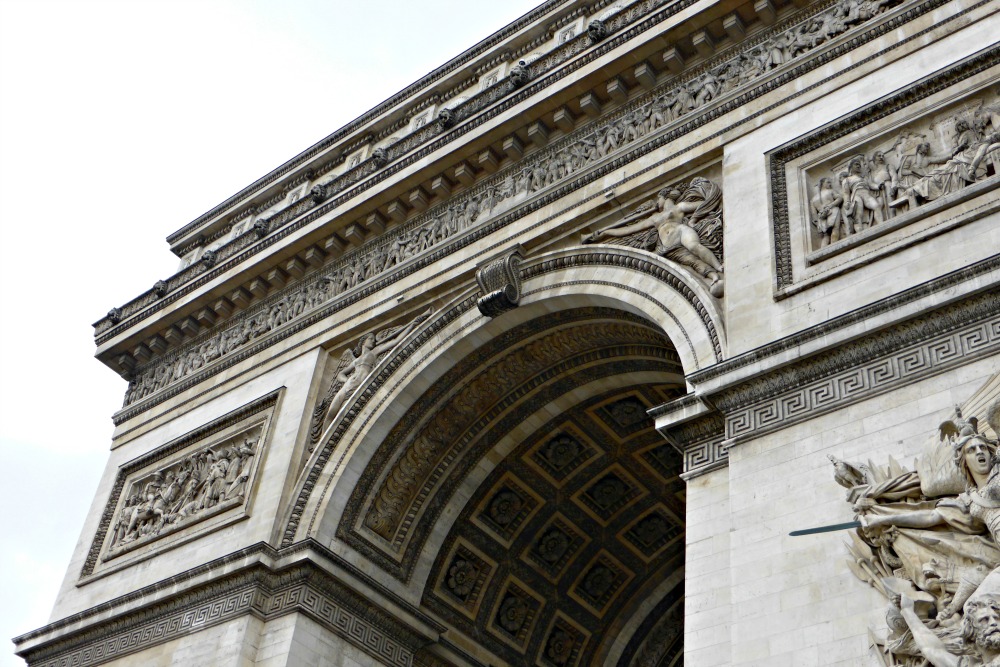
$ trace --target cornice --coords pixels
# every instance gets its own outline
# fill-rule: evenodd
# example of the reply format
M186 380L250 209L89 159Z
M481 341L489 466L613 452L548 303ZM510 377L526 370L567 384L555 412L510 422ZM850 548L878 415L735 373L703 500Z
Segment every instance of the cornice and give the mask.
M720 98L718 103L714 100L670 123L650 137L643 137L644 142L639 148L630 143L615 153L618 159L607 161L585 181L576 178L568 179L578 186L600 177L624 164L663 146L758 97L767 93L851 50L864 43L894 30L904 23L945 4L946 0L929 0L898 8L873 20L874 24L860 26L817 48L817 53L805 53L776 70L767 72L751 82ZM136 324L134 316L147 317L184 296L259 252L279 242L293 232L315 221L359 194L374 181L319 205L312 199L301 200L287 215L283 214L278 227L262 239L252 238L255 234L248 233L220 250L220 257L212 267L197 265L189 270L193 277L189 280L184 276L173 292L160 299L152 290L119 311L116 325L106 318L97 324L97 344L107 342ZM629 108L640 105L680 81L688 82L706 69L716 67L721 62L734 58L733 54L744 48L752 48L774 32L767 32L716 59L703 62L700 66L678 78L672 78L653 92L636 100ZM415 218L402 227L383 234L376 240L380 244L391 243L393 238L417 226L459 199L454 197L445 204ZM540 154L536 154L459 196L466 198L496 184L504 177L541 158ZM730 128L750 122L785 102L781 101L736 120ZM918 35L899 41L881 52L855 62L850 68L857 67L927 32L922 30ZM494 110L517 103L517 95L485 114L481 114L456 130L482 123ZM337 259L335 263L343 263L370 250L370 243ZM582 65L585 58L580 57L558 71L564 76ZM792 92L787 99L797 97L823 83L818 82L806 88ZM570 136L582 137L594 131L592 123ZM387 175L412 158L390 165L381 173ZM712 140L723 133L719 132L699 139L698 146ZM412 157L418 160L435 147L427 146ZM537 205L530 208L521 207L521 216L537 209ZM774 29L781 30L798 23L789 21ZM665 20L665 14L674 10L672 5L655 20ZM957 18L953 16L942 20L938 27ZM632 38L630 30L618 36ZM598 45L610 44L615 39L609 38ZM984 3L962 10L963 14ZM558 187L561 193L569 190L564 187ZM840 76L839 72L823 81ZM226 252L236 252L226 259ZM551 190L562 184L557 184L546 189ZM557 151L554 147L547 154ZM557 145L563 148L565 141Z
M518 208L459 238L446 244L453 249L457 249L557 199L562 195L605 175L631 161L671 142L711 120L784 83L805 71L814 68L866 40L874 38L931 9L941 3L936 1L912 7L889 16L878 26L852 39L838 42L826 52L804 62L792 61L793 67L780 76L769 76L760 88L739 94L744 89L739 89L722 99L718 105L709 105L705 113L693 112L668 125L637 148L629 144L597 166L583 170L580 175L547 188L532 197ZM437 207L400 228L379 238L375 244L369 244L336 260L331 267L325 267L324 271L331 270L388 245L402 234L408 233L440 213L442 207ZM499 174L494 178L459 196L467 198L481 195L517 170L544 158L539 154ZM265 238L263 242L275 243L295 230L319 217L323 210L310 212L294 223ZM201 279L184 287L161 301L157 308L180 297L216 274L218 268L206 272ZM444 255L447 251L437 248L410 265L408 273ZM552 148L551 152L563 149L567 143L593 129L589 126L585 131L572 135ZM130 323L123 323L99 337L103 342L128 327ZM616 113L615 117L627 113L650 98L644 97ZM257 249L251 249L241 254L235 261L243 261ZM767 110L761 110L754 115L742 119L735 124L748 121ZM379 278L378 285L382 288L390 282ZM704 67L715 67L718 61L709 61ZM396 273L397 279L407 273ZM365 288L363 293L371 293L371 289ZM700 143L712 139L706 136ZM665 85L650 95L663 90ZM792 97L803 93L799 90ZM872 59L882 54L873 54Z
M373 657L383 660L394 653L377 648L393 641L412 654L446 629L394 592L312 539L307 539L280 550L261 542L15 638L19 654L31 665L88 665L127 655L248 613L267 620L296 610L308 614L338 635L366 651L382 651ZM417 625L410 625L395 614L379 607L375 600L342 582L334 571L342 571L377 592L384 600L404 611ZM308 599L338 608L339 615L325 617ZM385 640L367 648L362 644L375 633ZM288 591L311 591L311 595L287 595ZM352 637L346 628L365 630ZM410 663L401 659L388 662L404 666Z
M168 279L166 292L161 296L151 289L94 323L96 341L100 345L135 323L123 322L145 308L151 306L146 316L175 301L196 287L271 245L278 239L272 235L275 230L284 228L291 221L309 212L308 220L298 220L297 228L327 213L395 175L405 167L417 162L562 79L586 64L611 51L650 27L673 16L698 0L678 0L664 9L655 21L648 21L623 33L605 39L588 51L589 39L585 33L570 40L531 64L530 84L522 87L514 84L509 77L471 97L452 110L456 118L448 130L437 123L429 123L384 150L378 157L371 156L352 169L333 178L319 178L314 192L286 209L259 221L264 223L265 239L259 239L260 233L251 230L216 250L211 262L198 261ZM671 0L647 0L624 9L610 25L617 30L633 24L646 13L666 4ZM314 173L328 173L336 164L313 165ZM583 54L569 67L563 66L578 54ZM253 245L251 254L243 251ZM244 218L245 211L236 215ZM554 77L552 70L560 70Z
M560 5L567 4L567 0L549 0L466 51L379 104L324 139L218 205L167 237L168 243L172 243L210 219L264 188L295 169L304 165L311 159L376 119L409 97L428 87L492 49Z

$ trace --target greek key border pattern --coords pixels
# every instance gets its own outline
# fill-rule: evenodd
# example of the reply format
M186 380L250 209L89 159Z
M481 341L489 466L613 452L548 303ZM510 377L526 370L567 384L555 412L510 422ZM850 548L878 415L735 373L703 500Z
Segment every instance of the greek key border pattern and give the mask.
M684 469L681 477L687 481L711 471L728 465L728 446L721 434L719 438L699 443L690 447L686 447L683 453Z
M730 413L726 415L726 434L728 438L762 435L888 391L902 384L920 380L966 363L975 358L1000 351L1000 309L989 319L934 338L805 386Z
M329 575L308 562L281 573L265 571L258 565L251 571L243 571L178 600L170 601L151 609L132 612L46 646L26 652L24 656L30 667L87 667L123 657L248 614L267 620L295 612L303 613L374 658L392 667L411 667L414 653L423 642L422 638L400 625L394 634L390 626L396 625L385 612L375 611L368 602L344 588Z

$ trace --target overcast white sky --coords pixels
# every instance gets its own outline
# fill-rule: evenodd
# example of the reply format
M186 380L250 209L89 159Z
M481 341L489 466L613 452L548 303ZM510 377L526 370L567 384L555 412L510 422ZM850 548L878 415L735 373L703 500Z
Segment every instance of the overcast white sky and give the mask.
M331 0L0 0L0 518L0 642L45 624L106 461L112 427L110 416L121 405L126 383L93 358L93 321L175 271L177 264L164 237L399 90L528 11L541 0L392 2ZM7 647L0 650L0 665L23 665Z

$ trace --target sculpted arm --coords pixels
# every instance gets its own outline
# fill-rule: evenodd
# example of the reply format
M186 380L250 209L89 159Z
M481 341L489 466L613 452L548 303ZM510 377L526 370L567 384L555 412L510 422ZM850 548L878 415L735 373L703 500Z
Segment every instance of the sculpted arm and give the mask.
M637 232L648 230L656 226L656 222L649 217L632 224L624 224L631 220L647 216L651 216L657 211L653 210L644 210L635 212L625 217L620 221L614 225L595 231L584 239L594 241L602 237L625 237Z
M905 528L930 528L946 523L945 517L936 509L915 511L883 516L861 516L860 521L866 529L894 526Z
M948 652L943 642L930 629L926 627L913 610L904 603L904 607L901 611L914 639L923 656L927 660L935 667L960 667L960 658Z

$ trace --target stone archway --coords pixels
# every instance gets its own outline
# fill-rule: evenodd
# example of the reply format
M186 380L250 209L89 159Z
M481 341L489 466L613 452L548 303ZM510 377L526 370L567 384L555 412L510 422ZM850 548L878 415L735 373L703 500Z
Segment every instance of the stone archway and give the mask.
M427 388L384 437L344 502L336 537L404 585L419 603L461 634L479 641L478 650L518 665L529 657L543 665L630 664L642 650L680 656L684 537L684 499L680 457L653 428L646 411L685 393L682 362L669 338L647 319L618 309L592 307L543 312L513 326L469 354ZM654 629L666 627L668 640L647 641ZM627 631L635 641L615 641Z
M379 366L373 379L330 432L307 471L315 481L295 523L285 533L289 545L304 536L319 539L379 578L397 581L400 596L437 616L486 660L552 665L671 664L681 653L683 605L684 499L680 456L654 429L645 411L685 394L685 371L716 362L724 342L715 303L699 283L678 270L622 247L546 254L523 265L523 305L490 320L475 312L476 293L462 293L413 334L412 340Z

